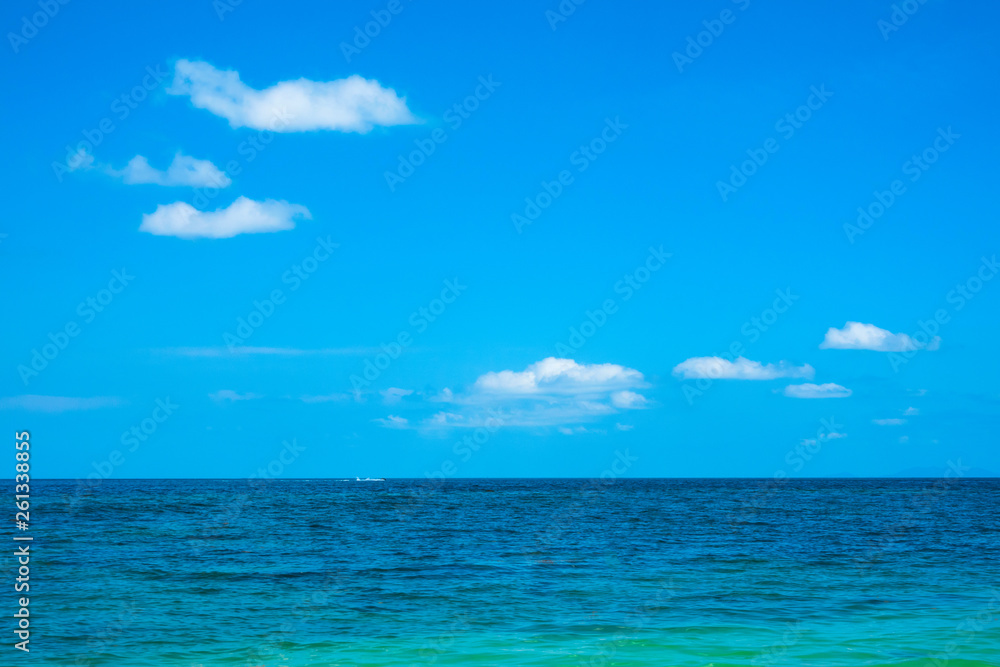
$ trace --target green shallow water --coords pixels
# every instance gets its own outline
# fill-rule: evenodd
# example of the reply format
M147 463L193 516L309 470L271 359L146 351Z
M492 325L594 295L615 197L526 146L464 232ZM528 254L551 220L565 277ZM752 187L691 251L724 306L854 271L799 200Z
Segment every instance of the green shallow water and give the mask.
M997 480L961 480L934 494L932 480L802 480L768 488L755 480L627 480L605 485L581 480L457 480L437 485L406 480L381 483L287 480L252 488L242 481L111 481L84 493L72 482L39 482L35 500L31 654L13 656L19 664L114 665L673 665L689 667L767 665L962 667L1000 665L1000 526L996 511L1000 487Z

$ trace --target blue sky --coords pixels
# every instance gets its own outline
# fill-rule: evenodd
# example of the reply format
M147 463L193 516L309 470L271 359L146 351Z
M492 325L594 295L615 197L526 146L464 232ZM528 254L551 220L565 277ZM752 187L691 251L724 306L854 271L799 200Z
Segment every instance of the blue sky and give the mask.
M602 3L516 3L455 7L415 2L232 4L205 1L164 5L15 2L3 9L7 90L4 177L10 193L0 241L6 319L0 419L8 430L32 430L34 474L45 477L246 477L282 458L281 476L599 476L625 453L628 476L883 475L914 468L942 474L949 463L1000 471L995 435L1000 408L995 345L1000 299L996 205L996 5L929 0L897 10L882 1L817 7L794 2Z

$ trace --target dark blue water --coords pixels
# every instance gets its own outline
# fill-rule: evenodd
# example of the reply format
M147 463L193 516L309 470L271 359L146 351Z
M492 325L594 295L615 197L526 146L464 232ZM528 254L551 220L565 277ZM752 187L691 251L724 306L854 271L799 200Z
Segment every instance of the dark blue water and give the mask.
M32 638L28 657L13 649L11 632L0 664L181 665L688 665L695 667L738 665L1000 665L1000 480L800 480L776 484L750 480L484 480L355 482L326 480L242 481L106 481L85 493L76 482L33 482ZM13 614L16 596L11 590L6 603Z

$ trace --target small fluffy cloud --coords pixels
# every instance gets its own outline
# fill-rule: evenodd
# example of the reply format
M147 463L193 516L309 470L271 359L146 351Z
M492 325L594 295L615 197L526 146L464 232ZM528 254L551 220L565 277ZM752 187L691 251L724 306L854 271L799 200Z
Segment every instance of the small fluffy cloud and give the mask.
M782 378L796 378L811 379L814 375L814 369L808 364L798 367L783 361L776 364L764 364L741 357L731 361L718 357L695 357L678 364L673 370L673 374L682 379L698 379L702 378L715 379L764 380Z
M408 427L409 423L408 419L398 416L389 414L386 418L379 418L372 420L374 422L386 428L401 429Z
M524 371L518 372L507 370L486 373L477 379L474 389L480 392L491 394L526 395L543 393L564 394L580 394L605 391L611 389L643 385L643 376L639 371L614 364L579 364L573 360L550 357L528 366Z
M230 178L210 161L198 159L177 151L172 161L165 171L152 167L144 156L138 155L132 158L122 170L107 168L108 173L121 178L127 184L155 184L165 186L215 187L220 188L228 187L231 183Z
M385 404L391 404L398 403L401 399L414 393L412 390L390 387L389 389L379 392L383 397Z
M311 219L311 215L306 207L282 201L271 200L257 201L241 196L228 207L211 212L200 211L184 201L160 206L152 213L143 215L140 231L162 236L173 236L184 239L205 238L227 238L246 233L265 233L293 229L297 218Z
M797 385L790 385L784 388L784 395L788 397L806 399L829 398L844 398L851 395L852 391L840 385L832 383L819 384L805 383Z
M851 349L890 352L912 351L922 349L930 351L938 349L940 345L940 337L936 336L927 343L921 343L906 334L896 334L871 324L850 321L841 329L830 327L819 347L823 349Z
M17 410L55 413L69 411L90 410L123 405L121 399L114 397L72 397L37 395L23 395L10 397L0 398L0 410Z
M918 409L914 407L909 407L902 413L906 416L915 416L919 415L919 409Z
M636 409L645 407L648 403L647 399L643 396L635 392L624 390L615 392L610 395L611 404L615 407L623 409Z
M616 423L615 428L620 431L630 431L634 429L634 425L627 424Z
M205 109L228 120L232 128L246 127L284 132L319 130L366 133L374 127L413 124L418 121L407 107L405 99L375 81L355 75L334 81L318 82L303 78L280 82L262 90L253 89L241 81L239 73L233 70L219 70L207 62L180 60L175 65L175 77L167 94L188 96L195 107Z

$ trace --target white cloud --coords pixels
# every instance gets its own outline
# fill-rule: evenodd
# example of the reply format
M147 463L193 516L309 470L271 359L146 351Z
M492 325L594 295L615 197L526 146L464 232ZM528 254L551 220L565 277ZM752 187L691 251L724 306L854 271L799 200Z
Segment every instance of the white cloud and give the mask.
M847 434L838 432L832 432L820 437L827 439L838 439L847 437Z
M920 414L919 409L913 407L909 407L902 413L906 416L916 416Z
M909 351L923 349L930 351L938 349L940 345L940 337L936 336L927 343L920 343L906 334L896 334L871 324L848 321L842 330L832 327L827 331L824 339L820 345L820 349L852 349L890 352Z
M797 367L783 360L777 364L764 364L741 357L731 361L718 357L695 357L686 360L674 367L673 374L683 379L697 379L702 378L717 379L764 380L780 378L798 378L811 379L814 375L814 369L808 364Z
M239 73L234 70L219 70L207 62L180 60L175 65L175 77L167 94L189 96L193 105L228 120L232 128L246 127L284 132L319 130L366 133L374 127L413 124L418 122L407 107L405 98L398 96L394 90L382 87L379 82L356 75L334 81L318 82L303 78L280 82L262 90L253 89L241 81Z
M615 364L582 364L573 360L550 357L529 365L522 371L505 370L481 374L467 391L457 392L447 389L426 399L430 403L449 403L454 412L440 412L423 422L426 428L477 427L561 427L575 429L583 423L590 423L623 410L648 407L649 401L634 390L648 386L640 371ZM603 431L587 429L595 433Z
M872 422L877 425L884 426L895 426L902 425L906 423L906 419L892 418L888 418L884 419L873 419Z
M152 167L143 155L135 155L122 170L117 170L107 167L107 173L123 179L125 184L155 184L165 186L181 186L226 188L231 184L231 179L210 161L195 158L178 151L165 171Z
M812 399L819 398L843 398L851 395L852 391L840 385L832 383L827 383L819 385L810 383L786 386L783 395L794 398Z
M379 392L383 397L385 404L391 404L398 403L403 397L408 396L414 393L412 390L390 387L389 389Z
M17 396L0 398L0 410L17 410L56 413L60 412L97 409L122 405L123 401L116 397L70 397L39 395L23 395Z
M524 371L518 372L507 370L486 373L477 379L474 387L476 391L489 394L527 395L544 393L557 394L582 394L606 391L612 389L644 385L642 374L638 371L614 364L578 364L575 360L550 357L528 366Z
M221 402L226 401L233 402L247 400L254 400L263 398L263 395L248 392L242 394L232 390L221 390L208 395L213 400Z
M311 213L303 206L269 199L261 202L240 196L229 207L210 212L199 211L185 201L158 206L155 212L143 215L140 231L162 236L174 236L185 239L202 238L228 238L245 233L264 233L293 229L297 218L311 219Z
M620 431L630 431L634 429L634 425L627 424L616 423L615 428Z
M399 429L407 428L409 424L408 419L398 416L389 414L386 418L381 418L373 419L372 421L386 428Z
M625 409L636 409L646 407L648 402L646 398L638 393L626 390L615 392L610 395L611 404L615 407Z

